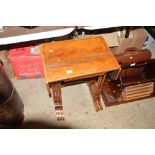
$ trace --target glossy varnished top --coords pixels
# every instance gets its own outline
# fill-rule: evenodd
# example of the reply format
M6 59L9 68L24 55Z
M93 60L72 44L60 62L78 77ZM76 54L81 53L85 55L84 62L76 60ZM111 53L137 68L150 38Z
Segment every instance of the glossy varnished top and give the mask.
M44 66L44 69L46 82L54 82L69 79L79 78L79 79L84 77L100 75L105 73L109 71L120 69L120 68L116 60L112 54L104 39L105 38L98 36L100 37L86 38L88 39L71 40L61 41L57 42L45 43L41 45L41 53Z

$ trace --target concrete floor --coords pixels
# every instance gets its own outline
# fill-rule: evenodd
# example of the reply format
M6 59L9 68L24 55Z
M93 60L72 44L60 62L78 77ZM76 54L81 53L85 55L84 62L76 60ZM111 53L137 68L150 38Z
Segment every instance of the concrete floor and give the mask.
M106 128L104 129L111 128L155 128L155 98L147 99L126 104L110 107L106 107L103 111L96 113L94 109L92 100L90 95L89 90L86 84L82 84L65 87L62 90L63 103L64 107L65 121L60 123L56 119L53 102L51 98L49 98L47 92L44 79L35 79L31 80L12 80L19 93L24 103L25 107L25 119L23 124L20 128L81 128Z
M6 51L0 51L0 59L4 61L4 66L9 76L12 80L20 95L24 103L25 109L25 119L23 124L20 128L155 128L155 98L152 98L121 105L110 107L106 107L103 111L96 113L94 109L92 99L88 88L86 84L75 85L63 88L62 93L64 109L65 118L65 122L58 122L55 115L53 101L48 95L47 92L44 79L22 80L16 80L13 73L8 60ZM155 58L155 43L148 48L152 51L152 58Z

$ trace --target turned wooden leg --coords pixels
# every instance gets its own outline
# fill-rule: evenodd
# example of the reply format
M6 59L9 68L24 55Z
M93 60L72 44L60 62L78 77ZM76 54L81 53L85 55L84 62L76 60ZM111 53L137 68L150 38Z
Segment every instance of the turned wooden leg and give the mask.
M58 121L63 121L64 120L63 107L62 103L61 90L61 83L59 82L52 84L52 89L53 97L55 108L56 116Z
M104 82L106 77L106 75L102 76L101 75L98 79L97 83L98 87L99 91L98 89L99 93L100 94L101 94L103 87Z
M97 112L104 109L102 108L104 107L102 107L100 94L98 90L99 90L98 87L97 82L96 84L96 80L90 80L88 83L88 84L90 91L93 101L94 106L96 111Z
M104 82L106 75L102 76L101 76L97 79L99 80L92 79L88 82L89 90L90 88L91 96L92 96L94 105L96 112L103 110L103 107L101 101L101 94L103 87Z
M51 96L51 92L49 84L47 83L46 85L49 96L50 98Z

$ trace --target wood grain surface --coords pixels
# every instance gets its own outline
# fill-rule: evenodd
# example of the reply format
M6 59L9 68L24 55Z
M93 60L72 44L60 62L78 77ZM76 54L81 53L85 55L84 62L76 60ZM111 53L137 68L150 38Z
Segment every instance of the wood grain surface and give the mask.
M54 82L69 79L79 78L79 79L84 77L87 76L102 75L107 72L109 71L118 70L121 68L112 54L103 37L99 36L101 37L87 38L88 39L71 40L61 41L57 42L45 43L41 45L41 53L44 66L44 67L46 82Z

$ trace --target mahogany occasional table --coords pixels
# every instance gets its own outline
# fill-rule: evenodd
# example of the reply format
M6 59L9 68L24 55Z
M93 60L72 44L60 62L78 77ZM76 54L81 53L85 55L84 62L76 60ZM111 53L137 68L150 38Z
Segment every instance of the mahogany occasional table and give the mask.
M41 45L41 53L44 67L45 77L48 92L50 96L52 95L54 102L57 119L59 121L64 120L63 107L61 93L61 88L68 85L81 82L87 82L93 99L94 106L96 111L99 111L103 109L101 102L101 93L104 80L107 74L113 79L117 79L118 75L120 71L120 67L108 46L103 37L99 36L100 37L86 38L87 39L70 40L54 42L49 43L45 43Z

